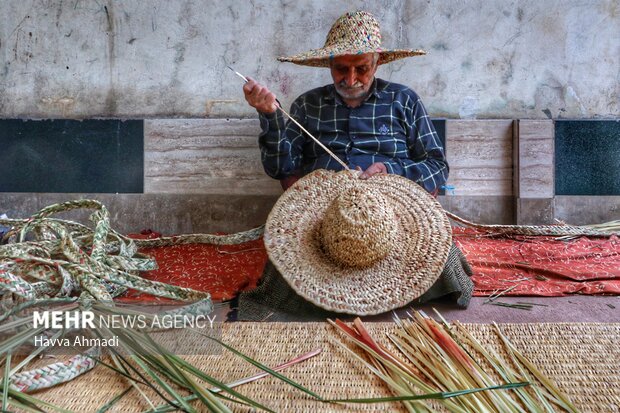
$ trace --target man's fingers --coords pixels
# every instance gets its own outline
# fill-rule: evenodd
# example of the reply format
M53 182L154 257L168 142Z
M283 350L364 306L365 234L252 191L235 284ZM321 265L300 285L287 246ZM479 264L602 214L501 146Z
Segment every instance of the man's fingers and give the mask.
M380 162L377 162L372 164L360 175L361 180L362 179L367 179L374 175L378 173L387 173L387 169L384 164Z
M243 87L244 92L247 98L248 97L256 99L261 97L270 92L266 87L249 78L248 77L248 82L245 83Z
M275 111L277 108L276 103L276 98L274 94L270 92L267 88L263 88L265 89L261 90L257 97L257 99L262 105L265 110L271 112Z
M243 89L246 101L260 112L267 113L273 113L277 108L275 95L266 87L256 82L252 79L248 77L248 82L244 84Z
M362 172L358 177L361 179L365 179L369 178L369 177L365 171L359 165L355 167L356 172L357 171Z
M251 92L254 87L259 84L256 81L251 78L247 77L248 81L243 86L243 90L248 93Z

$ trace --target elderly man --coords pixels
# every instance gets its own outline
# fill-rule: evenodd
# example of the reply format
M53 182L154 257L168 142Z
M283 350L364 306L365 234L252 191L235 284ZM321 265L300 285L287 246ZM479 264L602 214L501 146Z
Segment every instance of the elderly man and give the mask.
M307 92L294 101L290 114L350 167L363 170L362 178L367 178L377 173L393 173L412 179L433 194L445 183L448 175L448 168L443 149L429 117L419 96L408 87L376 78L375 74L379 65L399 58L424 54L421 50L382 50L378 23L371 14L362 11L343 15L331 29L324 47L307 53L279 59L304 65L329 67L333 83ZM299 177L319 168L339 170L343 167L291 122L286 123L277 107L276 97L270 90L251 79L243 87L246 100L259 112L262 130L259 140L264 168L271 177L282 180L285 189Z
M259 141L265 171L272 177L280 180L284 190L301 177L317 169L342 170L344 165L363 171L360 176L367 179L378 173L398 174L412 180L434 196L448 178L448 167L443 148L419 95L408 87L374 77L378 66L401 58L425 54L422 50L403 49L393 50L382 48L379 24L370 13L359 11L342 15L333 25L327 37L325 47L278 60L304 65L329 68L334 83L305 92L292 103L290 115L333 153L340 161L336 160L292 122L286 122L278 106L275 95L267 88L250 78L243 88L247 102L258 111L262 130ZM312 314L320 314L319 309L298 299L271 264L266 268L262 284L253 292L241 294L239 302L240 316L244 319L255 319L274 312ZM420 300L425 301L451 293L456 296L458 305L465 307L469 302L473 288L468 276L472 273L460 251L453 245L445 268L440 278Z

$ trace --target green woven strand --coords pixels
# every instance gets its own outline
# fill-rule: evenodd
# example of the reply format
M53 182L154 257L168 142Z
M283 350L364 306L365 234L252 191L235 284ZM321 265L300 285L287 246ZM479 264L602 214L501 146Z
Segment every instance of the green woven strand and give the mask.
M78 285L75 280L72 276L70 272L65 269L62 265L58 265L56 268L58 272L62 278L62 284L57 294L55 294L59 297L66 297L70 296L73 291L77 289Z
M61 212L65 212L70 211L76 209L101 209L104 205L98 201L86 199L79 200L67 201L62 203L50 205L40 210L39 212L32 216L32 219L45 218L51 215Z
M513 235L536 236L586 236L601 237L620 236L620 232L606 232L585 226L559 225L540 225L536 226L524 225L489 225L473 223L446 211L446 215L453 220L469 227L476 228L491 233L499 235Z
M58 289L46 282L42 281L40 282L35 282L31 284L35 292L36 297L41 297L46 298L55 296Z
M124 269L128 271L149 271L157 269L157 264L155 260L151 258L129 258L118 256L105 256L105 264L115 269L120 270Z
M166 246L190 244L234 245L239 244L259 239L264 234L264 225L241 233L225 235L201 234L189 234L169 237L165 237L149 239L137 239L135 242L139 248L152 248Z
M21 278L4 269L0 265L0 291L4 290L15 294L25 299L31 300L36 298L36 293L34 289L31 284L25 281Z
M90 370L95 367L96 363L93 357L99 357L100 351L98 348L94 347L81 354L71 357L68 361L55 363L46 366L38 369L20 373L16 373L11 376L11 388L16 391L27 392L38 390L69 381Z
M105 255L105 245L110 228L109 223L109 215L106 208L102 205L99 211L96 212L91 215L91 220L95 225L95 230L93 238L91 257L97 261L101 261Z
M194 234L148 240L133 240L117 232L110 227L108 210L99 202L92 200L76 200L48 206L28 219L0 219L0 225L11 225L11 229L5 239L10 243L0 246L0 294L3 306L7 298L12 304L7 312L0 316L0 322L32 306L44 306L63 300L70 302L77 300L81 309L89 309L95 304L114 305L112 299L129 288L158 296L182 301L199 303L178 310L184 313L212 311L213 306L208 293L145 279L139 276L139 272L152 270L158 267L153 259L138 252L138 248L200 243L223 245L237 244L261 238L264 227L240 233L221 236L206 234ZM19 373L12 376L12 388L22 391L31 391L67 381L92 368L95 364L89 356L83 354L74 357L67 363L55 363L31 372ZM95 209L90 217L95 230L81 224L49 217L56 213L69 211L75 209ZM68 296L79 294L79 299Z
M112 302L112 297L107 290L103 284L93 275L87 272L80 272L76 277L79 283L83 290L82 295L86 291L92 295L97 301Z
M27 309L33 307L44 307L49 305L58 304L65 304L75 302L77 298L55 298L51 299L43 299L32 301L27 301L16 305L5 313L0 316L0 322L4 322L7 318Z
M15 262L11 267L11 272L15 274L20 274L21 278L26 279L33 283L36 280L50 283L51 284L59 286L62 281L50 276L52 269L48 265L35 262L30 262L26 261L24 262Z

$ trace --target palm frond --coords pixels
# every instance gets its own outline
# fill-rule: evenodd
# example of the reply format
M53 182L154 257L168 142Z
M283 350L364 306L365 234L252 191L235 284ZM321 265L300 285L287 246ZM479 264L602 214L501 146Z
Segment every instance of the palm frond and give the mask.
M341 346L363 363L389 386L395 394L395 397L329 400L334 402L363 403L379 403L399 401L412 411L420 406L408 404L414 401L435 399L451 412L465 413L470 412L490 413L553 412L552 403L570 412L577 412L576 408L551 380L546 377L510 343L496 326L497 331L507 350L509 360L504 360L491 350L485 348L460 324L456 323L454 328L439 315L443 323L439 323L421 312L414 312L406 319L395 318L396 329L393 334L388 334L389 339L404 361L386 347L371 337L361 320L356 319L351 327L338 320L329 322L364 351L371 361L367 361L343 344Z

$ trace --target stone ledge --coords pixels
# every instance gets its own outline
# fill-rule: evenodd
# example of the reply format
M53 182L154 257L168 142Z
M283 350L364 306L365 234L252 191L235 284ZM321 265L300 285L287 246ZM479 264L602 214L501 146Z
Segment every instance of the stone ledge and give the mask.
M189 233L213 233L218 232L231 233L244 231L264 224L271 209L278 197L267 195L262 196L254 195L241 196L231 195L141 194L107 194L9 193L0 197L0 213L5 213L11 218L26 218L49 205L77 199L94 199L103 203L110 212L111 226L122 233L135 233L147 228L167 235ZM88 224L88 216L92 210L81 210L54 215L59 218L74 220Z
M438 200L446 210L466 220L481 224L513 224L515 215L514 208L514 197L510 196L440 196Z
M620 196L557 196L554 198L555 218L573 225L581 225L596 224L616 220L620 220Z
M516 220L518 225L545 225L554 223L554 198L548 198L536 199L530 198L517 198L516 215L517 219Z

